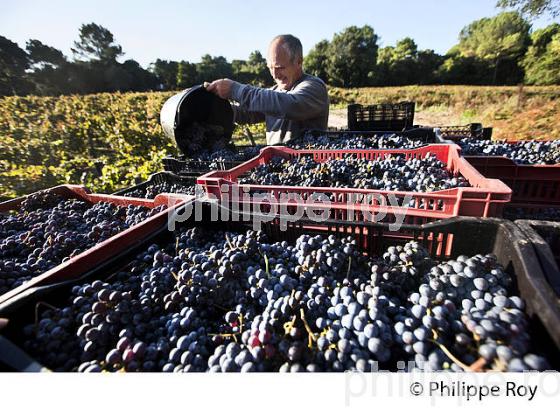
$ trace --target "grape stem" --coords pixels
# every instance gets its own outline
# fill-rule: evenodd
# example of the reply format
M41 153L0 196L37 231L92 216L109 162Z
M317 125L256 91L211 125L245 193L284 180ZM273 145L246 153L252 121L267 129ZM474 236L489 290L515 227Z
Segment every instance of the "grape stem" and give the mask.
M266 272L268 279L270 279L269 262L268 258L266 254L264 254L265 266Z
M298 316L294 315L291 321L286 322L283 326L285 331L285 333L286 335L290 333L294 326L297 317Z
M317 339L316 335L315 335L307 322L303 309L304 308L300 308L300 315L302 320L304 324L304 326L308 333L308 338L309 338L308 342L308 346L310 349L313 345L313 341L314 343Z
M485 359L481 357L472 364L470 366L465 364L452 354L446 346L436 340L439 337L436 331L432 329L433 334L435 339L430 340L438 346L444 353L447 357L464 370L468 372L480 372L483 368L486 363Z
M235 249L235 248L231 242L226 232L225 234L225 238L231 250Z

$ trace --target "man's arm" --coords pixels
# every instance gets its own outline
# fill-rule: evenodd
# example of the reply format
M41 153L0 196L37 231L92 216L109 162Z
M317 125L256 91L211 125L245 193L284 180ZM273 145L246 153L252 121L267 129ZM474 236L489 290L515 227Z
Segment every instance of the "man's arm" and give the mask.
M251 124L260 123L265 121L265 115L260 112L253 112L242 109L239 105L235 104L231 104L234 115L234 123L241 124Z
M287 92L282 92L254 87L249 85L232 82L231 87L231 97L238 102L243 109L252 112L258 112L278 118L282 118L290 120L305 120L316 116L325 110L328 105L328 94L325 85L317 81L302 81L294 90Z

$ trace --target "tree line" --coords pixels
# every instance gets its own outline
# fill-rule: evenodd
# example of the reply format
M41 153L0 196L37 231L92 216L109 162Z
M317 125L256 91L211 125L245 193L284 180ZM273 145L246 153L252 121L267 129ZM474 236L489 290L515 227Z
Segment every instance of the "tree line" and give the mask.
M540 85L560 84L560 24L554 23L545 28L532 31L529 21L515 10L472 22L461 30L458 43L443 56L431 50L420 50L412 38L406 37L392 46L379 47L379 37L369 25L361 27L351 26L334 35L331 40L322 40L310 49L304 59L304 71L320 77L330 85L342 87L385 86L420 84L510 85L522 83ZM244 83L267 86L272 84L265 59L259 51L252 52L246 60L234 60L230 62L223 56L204 55L198 63L157 59L146 69L133 59L118 62L124 53L108 29L94 23L80 26L78 39L72 48L73 58L69 59L59 50L34 39L28 41L24 49L5 37L0 36L0 95L50 95L126 91L174 90L188 87L218 78L228 77Z

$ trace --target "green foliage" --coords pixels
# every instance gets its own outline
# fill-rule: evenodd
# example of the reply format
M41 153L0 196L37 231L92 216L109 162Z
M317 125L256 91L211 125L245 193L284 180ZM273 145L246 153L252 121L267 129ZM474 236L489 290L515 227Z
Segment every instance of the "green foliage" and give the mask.
M130 59L119 65L118 65L125 73L127 80L126 84L121 83L119 89L121 91L146 91L156 89L157 79L150 72L142 68L139 63L134 60Z
M442 64L442 57L433 52L433 50L424 50L419 52L416 44L413 39L407 37L397 42L396 47L388 46L379 50L377 62L377 67L373 84L381 85L431 84L437 79L435 75L437 68Z
M532 17L536 17L549 12L551 16L556 17L560 14L560 1L556 0L498 0L497 5L498 7L507 8L515 8L524 14L526 14Z
M88 61L95 60L103 62L114 62L117 58L123 54L121 45L116 44L112 33L104 27L95 23L83 24L79 30L79 40L74 42L74 48L71 49L77 59Z
M210 82L216 79L227 78L231 78L233 73L231 66L223 56L214 57L208 54L202 56L200 63L197 64L197 71L199 74L199 79L201 82L206 81Z
M26 44L26 49L31 63L44 66L45 65L49 65L53 67L59 67L68 62L67 61L63 53L59 50L53 47L44 44L38 40L30 39Z
M266 59L262 55L257 49L250 54L244 71L248 72L251 76L250 83L259 86L272 86L272 78L269 72Z
M177 87L182 89L189 88L195 85L199 82L198 78L198 74L196 64L186 61L182 61L178 63L177 75L177 79L176 81Z
M269 73L266 60L259 51L256 50L251 53L248 60L233 60L231 64L232 72L232 77L238 82L252 84L258 86L268 86L272 85L272 79Z
M517 12L504 12L492 18L483 18L472 23L461 30L459 37L458 49L462 55L469 56L475 56L483 59L492 60L518 55L524 51L529 39L529 25Z
M507 60L512 60L517 61L526 51L530 41L529 34L530 25L518 12L503 12L492 18L483 18L470 24L461 30L457 50L462 57L475 57L487 61L493 65L494 70L493 83L496 84L498 80L498 71L500 62Z
M327 70L329 50L329 42L326 40L322 40L314 46L304 58L304 67L305 71L311 74L320 78L324 81L328 81L328 70Z
M418 84L494 84L511 85L521 83L524 79L530 84L558 84L558 40L555 25L529 35L530 24L518 12L504 12L494 17L477 20L462 29L459 38L459 43L450 49L446 56L439 55L432 50L419 50L414 40L408 37L400 40L393 46L378 48L378 37L371 26L351 26L334 35L331 41L323 40L312 47L304 59L304 71L322 78L329 86L353 87L373 85L384 86ZM240 82L265 87L272 85L265 58L259 51L253 51L247 60L234 60L230 63L222 56L203 55L200 62L155 60L146 71L135 61L130 59L121 64L115 59L124 53L108 29L94 23L82 25L73 52L84 60L68 61L61 51L33 39L27 42L26 51L19 48L17 44L0 36L0 95L49 95L184 89L206 81L227 77ZM500 6L514 7L531 15L559 10L558 0L502 0Z
M168 90L174 90L178 88L177 84L179 79L178 75L179 69L179 64L175 61L170 61L158 59L150 65L150 71L157 77L158 81L158 88Z
M431 50L428 49L419 51L416 58L416 62L415 71L418 79L416 84L435 84L443 82L438 75L438 70L445 58Z
M0 99L0 176L1 185L0 197L19 195L61 183L85 183L94 190L111 192L161 169L161 157L167 153L175 153L174 145L163 134L159 125L159 114L163 102L172 94L166 93L132 94L121 94L117 93L82 96L52 97L7 97Z
M437 76L443 84L478 85L487 84L492 77L492 68L483 60L473 56L466 57L459 54L450 54L438 68L437 71Z
M44 44L41 41L32 39L27 42L26 49L32 70L28 73L28 77L35 85L35 93L42 95L49 95L61 93L67 93L71 91L66 71L68 70L68 62L62 52L57 49Z
M42 97L0 97L0 198L7 198L21 195L62 183L84 184L96 192L112 192L147 179L150 174L163 170L161 159L168 154L177 155L175 144L163 134L159 122L159 116L162 105L173 93L107 93L82 96ZM264 143L264 123L234 130L236 143L250 144L246 134L248 128L257 143Z
M24 94L32 90L32 85L27 81L25 71L29 66L29 60L25 51L20 48L17 44L0 35L0 95L11 95Z
M328 48L328 53L327 72L329 79L329 83L336 86L347 87L365 85L369 84L375 70L376 64L378 47L377 43L378 37L371 26L366 25L360 28L355 26L348 27L341 32L335 34Z
M550 85L560 83L560 24L555 23L543 29L537 30L532 34L531 39L532 43L525 56L522 63L525 70L525 76L527 83L538 85Z

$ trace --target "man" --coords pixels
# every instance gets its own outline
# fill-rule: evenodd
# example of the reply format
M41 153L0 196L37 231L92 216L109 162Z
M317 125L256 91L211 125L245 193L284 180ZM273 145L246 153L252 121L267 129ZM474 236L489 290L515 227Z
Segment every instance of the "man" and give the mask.
M268 145L285 143L298 135L305 129L327 129L329 109L329 99L326 86L322 80L318 78L303 72L303 57L301 41L292 35L279 35L273 39L269 47L267 62L271 75L277 84L270 89L265 89L235 82L229 79L222 79L214 81L207 86L207 90L213 92L221 98L235 100L238 104L232 104L234 112L234 122L241 124L248 124L262 122L266 122L266 136Z

